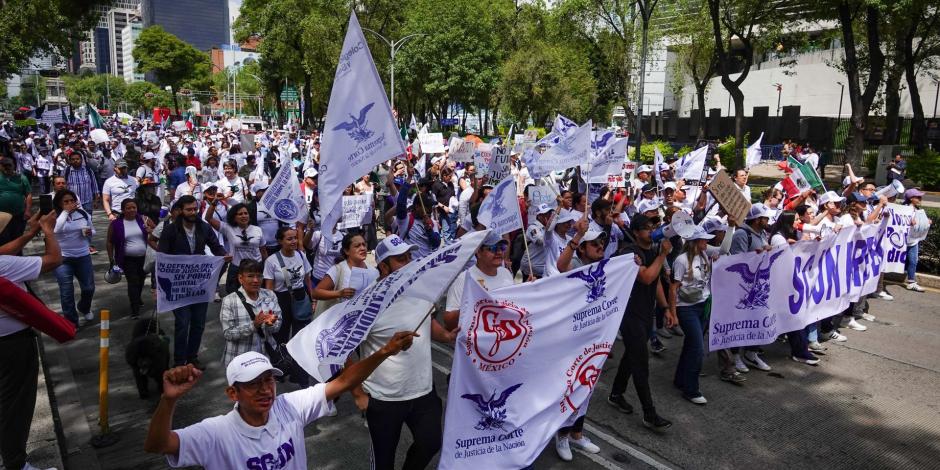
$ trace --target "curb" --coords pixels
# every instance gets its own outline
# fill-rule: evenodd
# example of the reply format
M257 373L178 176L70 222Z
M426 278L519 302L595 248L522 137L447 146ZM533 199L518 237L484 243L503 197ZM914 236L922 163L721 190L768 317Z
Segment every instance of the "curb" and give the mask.
M940 276L928 275L930 274L916 273L916 280L919 285L926 288L936 289L940 290ZM904 285L905 281L906 275L902 273L885 273L885 281L898 285Z

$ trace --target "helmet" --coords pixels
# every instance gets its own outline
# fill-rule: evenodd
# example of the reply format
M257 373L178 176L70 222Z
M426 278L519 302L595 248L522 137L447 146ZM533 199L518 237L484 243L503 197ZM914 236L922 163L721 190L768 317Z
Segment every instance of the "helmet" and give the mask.
M110 284L115 284L120 282L123 272L120 267L116 266L112 266L105 274L105 281Z

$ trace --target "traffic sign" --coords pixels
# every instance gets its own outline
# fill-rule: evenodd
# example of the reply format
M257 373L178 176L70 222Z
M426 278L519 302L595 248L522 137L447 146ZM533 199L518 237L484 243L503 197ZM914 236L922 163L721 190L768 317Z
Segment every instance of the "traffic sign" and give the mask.
M297 101L299 96L296 88L292 87L286 87L281 93L281 101Z

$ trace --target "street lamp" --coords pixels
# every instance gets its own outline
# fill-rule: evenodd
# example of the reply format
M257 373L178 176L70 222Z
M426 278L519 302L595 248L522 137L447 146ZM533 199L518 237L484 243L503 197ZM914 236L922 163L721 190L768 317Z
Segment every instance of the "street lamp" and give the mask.
M237 115L238 111L237 92L237 78L238 70L241 65L241 61L235 61L232 68L232 73L233 77L232 79L233 101L233 114Z
M414 33L403 37L397 40L390 40L379 33L373 30L366 28L361 28L364 30L374 34L386 43L390 49L390 87L391 93L390 100L392 109L395 110L395 87L394 72L395 56L399 49L403 46L405 42L412 38L419 36L423 36L426 34L420 33Z
M780 115L780 106L782 90L782 84L780 83L774 83L772 86L776 87L778 94L778 98L776 112L777 117L781 116Z
M840 90L840 98L838 116L838 120L841 120L842 104L843 106L844 89L845 85L840 81L835 82L841 87Z
M257 80L259 84L258 105L258 110L259 116L263 121L262 100L264 86L264 83L262 79L256 75L249 72L245 73Z
M935 97L935 103L934 107L933 118L937 118L937 110L938 98L940 98L940 81L938 81L934 83L937 87Z

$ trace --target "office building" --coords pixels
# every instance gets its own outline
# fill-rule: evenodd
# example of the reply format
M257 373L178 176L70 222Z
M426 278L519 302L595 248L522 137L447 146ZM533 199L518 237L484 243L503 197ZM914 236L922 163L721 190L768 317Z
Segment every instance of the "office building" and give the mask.
M230 28L228 0L190 0L183 2L176 0L142 0L141 5L143 24L145 28L154 25L159 25L166 31L176 36L187 43L202 51L208 51L213 48L230 42L231 33Z
M140 34L143 27L139 18L135 18L124 26L121 32L123 60L122 59L123 75L125 82L130 83L144 80L144 74L140 73L136 71L136 63L133 57L134 42Z

